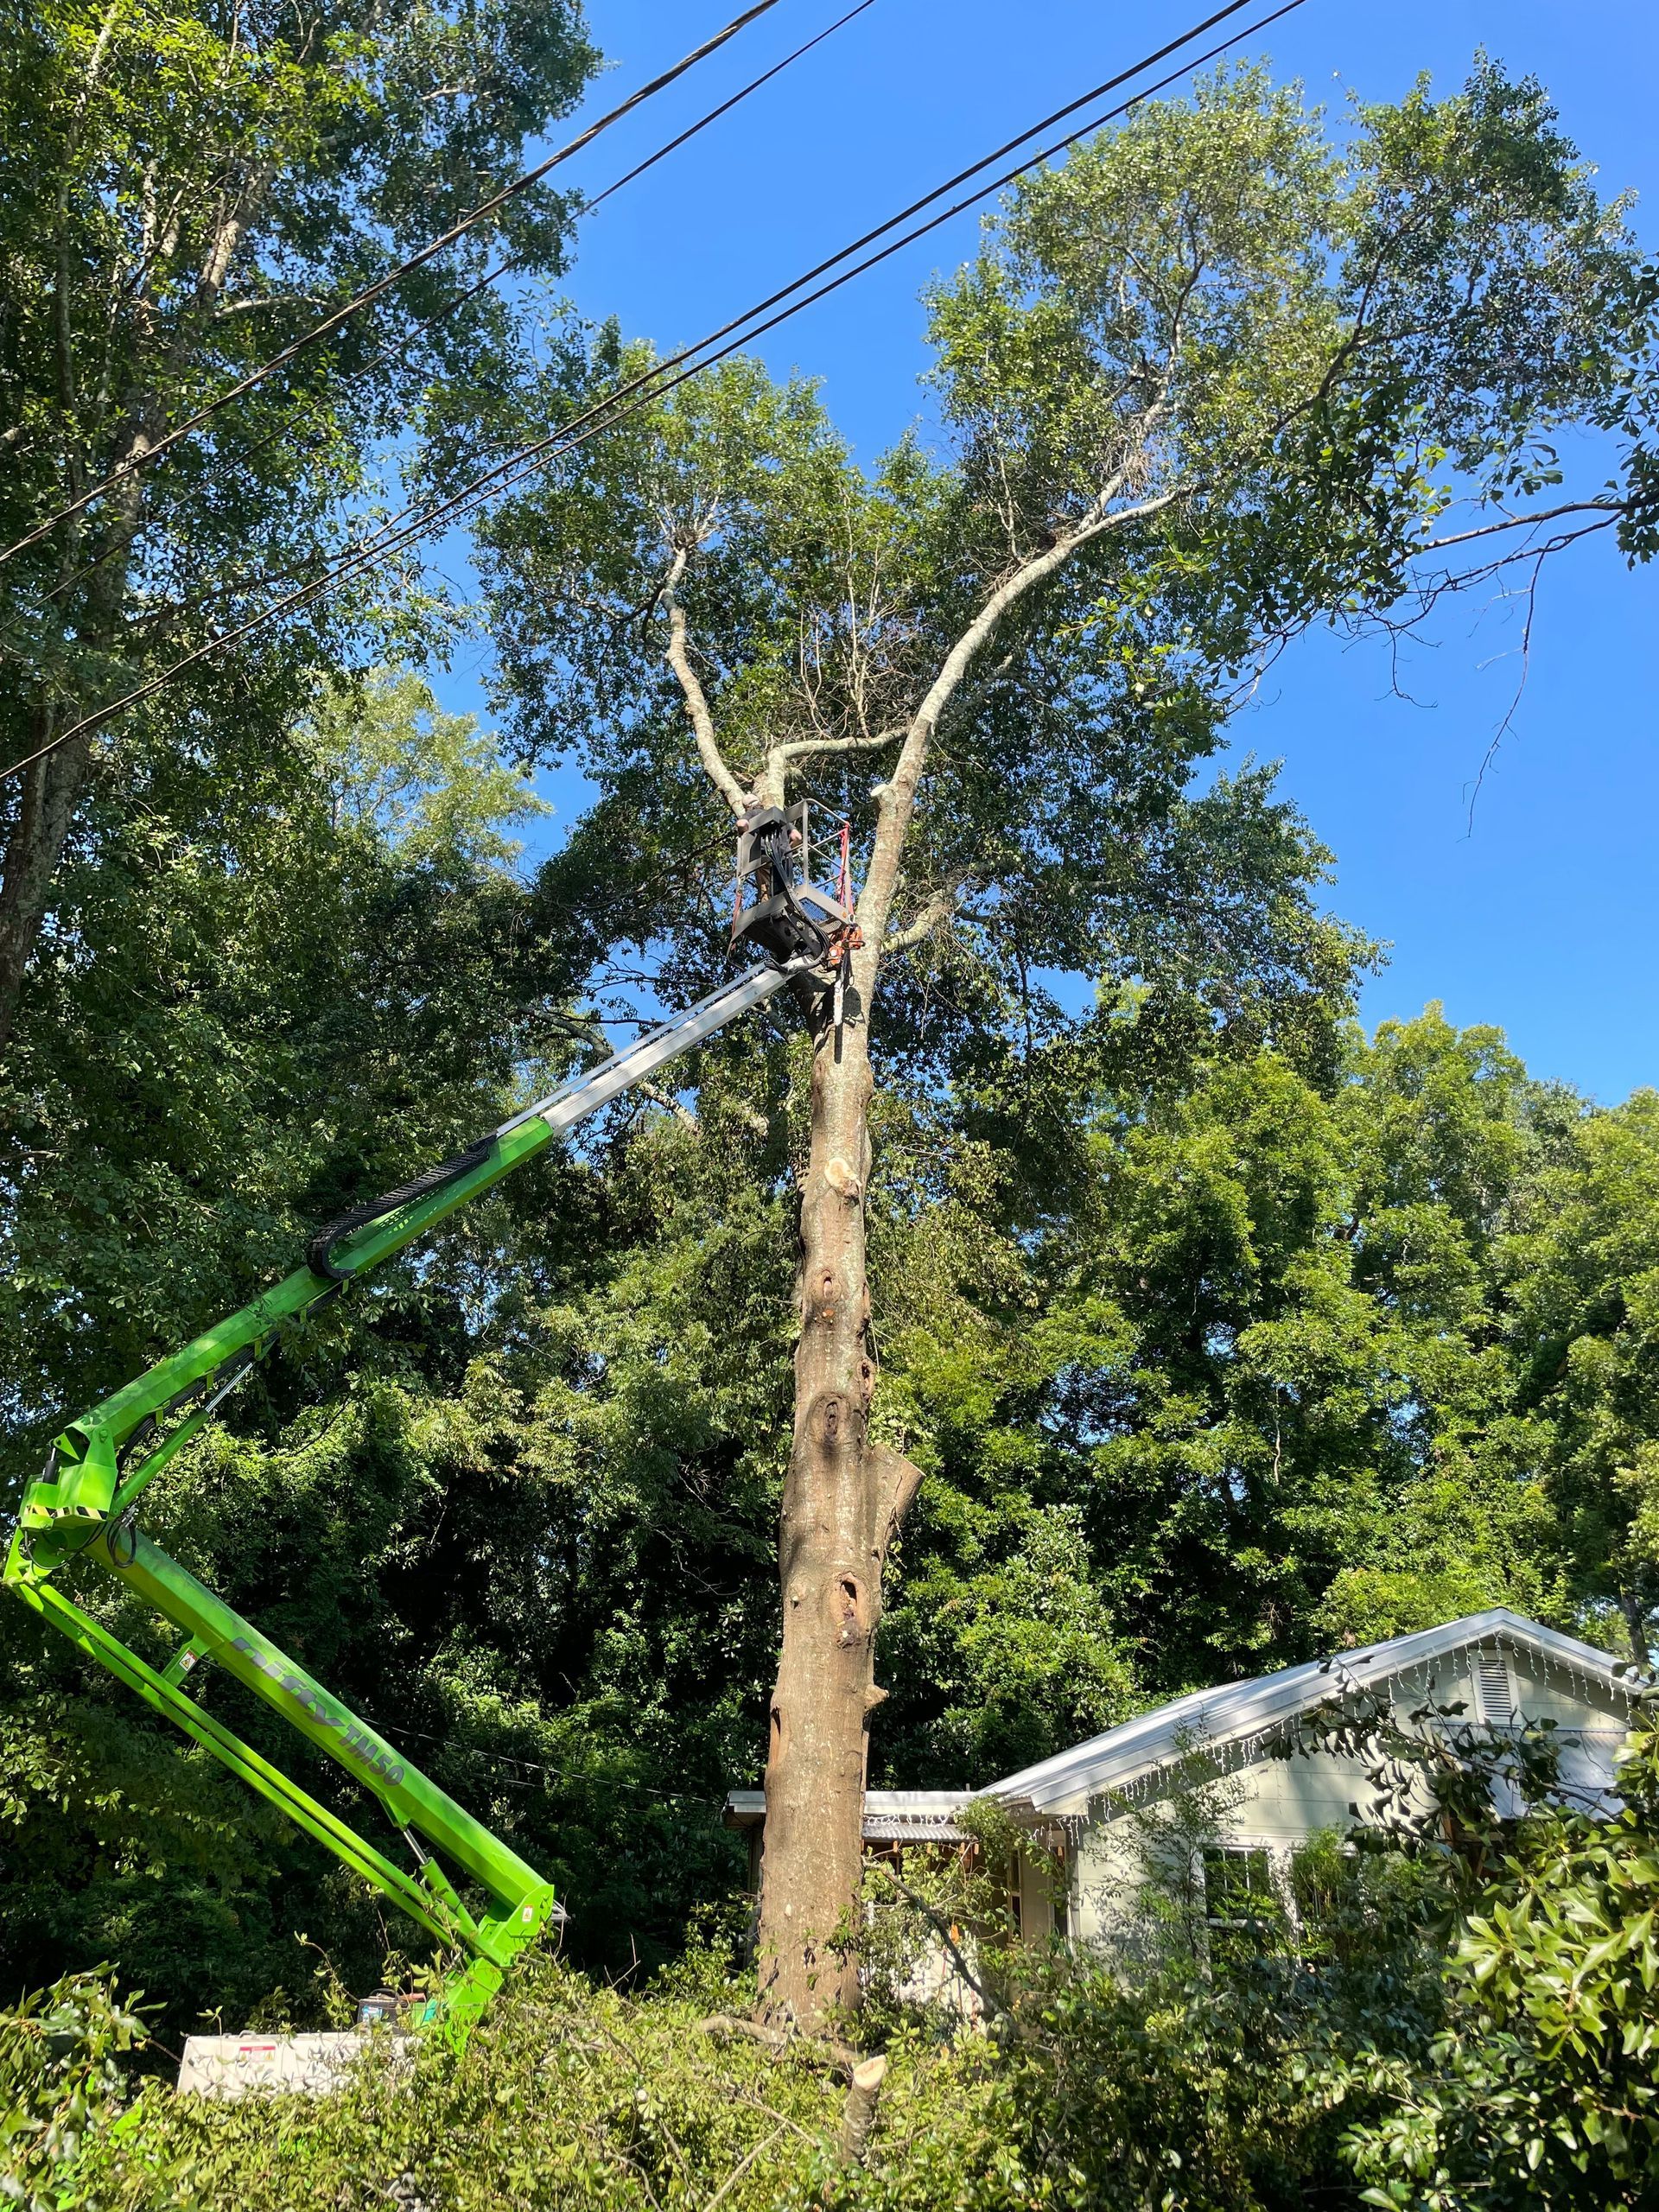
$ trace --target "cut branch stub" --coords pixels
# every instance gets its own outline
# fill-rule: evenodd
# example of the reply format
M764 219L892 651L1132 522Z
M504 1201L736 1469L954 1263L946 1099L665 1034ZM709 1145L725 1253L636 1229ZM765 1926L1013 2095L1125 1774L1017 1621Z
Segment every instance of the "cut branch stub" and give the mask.
M840 2161L844 2164L857 2165L863 2163L875 2121L888 2061L879 2054L860 2063L853 2069L844 2107L839 2148Z

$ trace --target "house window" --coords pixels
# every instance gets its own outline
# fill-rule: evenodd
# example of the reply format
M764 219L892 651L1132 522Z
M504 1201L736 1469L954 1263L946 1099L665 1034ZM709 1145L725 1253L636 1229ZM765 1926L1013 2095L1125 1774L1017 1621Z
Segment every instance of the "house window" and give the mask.
M1265 1847L1211 1846L1201 1852L1205 1921L1212 1961L1260 1953L1284 1923L1284 1911L1270 1853Z

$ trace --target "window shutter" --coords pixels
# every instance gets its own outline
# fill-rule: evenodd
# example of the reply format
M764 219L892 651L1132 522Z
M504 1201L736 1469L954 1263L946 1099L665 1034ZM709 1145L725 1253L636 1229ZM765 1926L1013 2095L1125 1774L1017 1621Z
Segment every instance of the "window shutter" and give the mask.
M1506 1657L1500 1648L1480 1649L1474 1656L1474 1669L1479 1718L1487 1727L1508 1726L1515 1717L1510 1677Z

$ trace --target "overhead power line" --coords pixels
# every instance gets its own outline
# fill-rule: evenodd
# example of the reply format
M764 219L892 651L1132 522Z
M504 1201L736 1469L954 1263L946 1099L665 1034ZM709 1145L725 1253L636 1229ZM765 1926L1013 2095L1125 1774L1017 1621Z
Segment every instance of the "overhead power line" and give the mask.
M728 113L875 3L875 0L857 0L857 3L621 175L590 199L584 199L578 213L584 219L615 194ZM515 257L508 257L416 327L410 337L420 336L522 264ZM388 348L365 368L344 381L347 385L384 363L395 349Z
M1283 0L1282 5L1153 84L1140 88L1130 99L1096 115L1060 139L1053 141L951 205L796 301L789 295L893 226L885 225L721 329L642 372L560 427L556 432L512 455L435 508L412 515L405 527L400 516L383 528L397 534L342 556L338 580L346 581L362 568L429 533L433 527L454 522L488 493L508 491L549 461L583 445L747 345L1054 156L1219 55L1241 38L1250 36L1304 4L1304 0ZM630 405L609 415L605 411L642 386L651 387ZM790 302L762 321L752 321L780 299ZM1145 61L1111 81L1116 85L1149 64ZM948 184L914 206L925 207L951 187ZM711 353L704 351L734 331L739 334ZM335 577L318 579L318 589L331 589ZM1221 11L1224 17L1250 0L1235 0L1235 5ZM1214 17L1187 36L1197 35L1221 18ZM1101 86L1076 105L1096 97Z
M755 0L755 3L671 67L643 86L537 166L526 171L377 281L359 292L264 363L171 429L144 453L133 458L0 551L0 565L35 543L111 490L149 467L223 408L248 393L320 340L336 331L409 276L595 140L603 132L674 82L777 4L779 0Z
M664 1802L690 1803L721 1810L725 1801L662 1789L610 1772L588 1769L573 1769L510 1754L487 1751L411 1728L383 1721L378 1724L380 1732L393 1738L441 1745L451 1753L495 1767L552 1776L563 1782L592 1787L597 1789L622 1789ZM535 1789L537 1786L517 1781L509 1786ZM545 1794L545 1784L539 1786L541 1794Z
M950 191L1039 132L1162 60L1249 5L1249 0L1232 0L1229 5L1026 130L881 225L696 343L640 372L550 433L483 473L461 491L422 510L407 509L340 557L326 574L286 594L231 630L216 635L138 686L0 771L0 781L155 695L184 671L338 588L353 576L466 513L490 494L505 492L550 461L602 434L1069 146L1306 3L1289 0L1173 70L1015 163L951 205L796 299L795 294Z
M523 461L553 456L555 450L563 450L571 433L645 385L665 378L682 364L737 331L745 333L735 342L699 365L709 366L786 317L775 315L772 322L760 325L758 329L745 328L763 315L889 232L1027 141L1116 89L1249 5L1253 0L1229 0L1227 4L1161 48L1085 92L957 174L880 225L704 338L637 375L565 423L546 438L497 464L442 505L446 515L456 502L468 502L500 472L516 469ZM388 533L397 532L421 512L413 504L377 528L367 541L360 541L358 547L348 546L337 559L341 567L350 563L350 573L355 573L365 557L378 557L381 551L387 549ZM1020 168L980 188L976 194L902 238L887 250L889 253L921 236L1022 172L1023 168L1046 158L1081 133L1074 133L1036 156L1028 156ZM584 207L583 213L589 213L703 126L700 123L616 180ZM870 0L861 0L861 6L855 8L801 48L744 91L751 91L824 38L870 4ZM502 264L442 312L452 312L476 292L504 273L512 265L510 262ZM1174 75L1180 76L1224 50L1228 41L1193 60L1185 61ZM1289 3L1239 35L1248 35L1300 3L1301 0L1289 0ZM830 284L812 296L812 300L802 300L788 311L794 313L837 287ZM876 255L837 281L842 283L888 255ZM1140 92L1135 99L1144 98L1175 80L1173 76ZM1092 130L1111 117L1095 118L1084 130ZM672 390L683 378L675 378L662 385L662 390ZM729 107L745 95L740 93L725 105ZM395 539L397 547L410 541L404 536ZM705 122L725 111L717 108ZM10 772L0 770L0 781ZM326 580L316 580L326 588ZM435 518L439 510L430 510Z

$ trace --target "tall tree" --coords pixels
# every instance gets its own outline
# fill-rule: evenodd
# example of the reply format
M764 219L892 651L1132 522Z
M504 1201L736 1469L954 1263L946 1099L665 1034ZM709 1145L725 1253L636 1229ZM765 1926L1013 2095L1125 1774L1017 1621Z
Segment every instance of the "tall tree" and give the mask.
M166 433L509 178L527 138L574 104L595 63L575 0L528 11L506 0L458 8L441 0L207 1L161 13L134 0L51 0L12 12L0 54L0 538L10 547L111 476L115 486L0 567L1 743L7 763L24 758L319 566L373 490L375 447L418 418L434 382L464 376L475 421L464 429L445 414L438 435L442 459L489 435L491 390L513 380L513 319L492 291L454 305L505 237L530 265L557 268L566 210L549 190L526 194L146 469L141 464ZM0 1051L9 1040L67 842L86 831L84 801L94 784L143 797L156 754L203 753L251 720L273 746L304 698L306 675L348 652L365 608L363 593L320 602L283 637L201 666L106 741L88 730L47 752L0 791Z
M1043 969L1186 979L1224 1015L1251 993L1287 1003L1343 970L1353 948L1313 915L1307 845L1254 772L1194 798L1185 786L1217 741L1229 688L1266 643L1319 616L1351 620L1399 602L1451 497L1437 472L1492 506L1551 473L1542 435L1603 404L1626 371L1639 285L1618 220L1600 208L1538 91L1484 64L1461 95L1371 111L1341 155L1296 96L1251 69L1203 85L1190 105L1156 105L1014 194L976 260L929 299L944 455L903 444L868 479L855 469L810 393L741 363L626 423L488 531L504 658L527 745L578 748L601 783L603 835L684 836L712 792L733 818L810 787L874 810L846 989L798 988L813 1054L810 1142L800 1172L795 1416L779 1540L783 1644L771 1715L761 1936L766 2004L804 2021L856 1994L844 1930L855 1894L883 1564L921 1477L880 1412L866 1247L874 1008L887 1001L886 1053L916 1050L919 1000L972 993L971 1029L1028 1018ZM679 979L713 954L713 928L655 902L652 919L678 926Z

